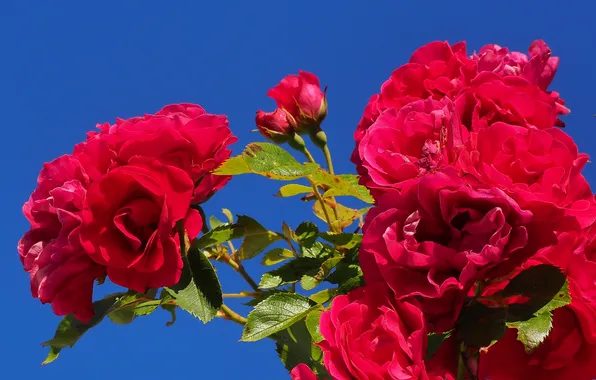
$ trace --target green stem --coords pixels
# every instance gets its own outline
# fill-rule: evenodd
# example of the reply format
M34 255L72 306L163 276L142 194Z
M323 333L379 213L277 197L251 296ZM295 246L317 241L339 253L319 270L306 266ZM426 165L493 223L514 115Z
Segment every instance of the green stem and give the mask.
M233 293L223 294L223 298L253 298L258 296L260 294L256 292L243 291L239 293Z
M232 267L235 271L239 273L250 286L254 290L257 292L260 292L258 285L246 271L242 264L236 261L231 259L229 255L226 254L221 257L221 260Z
M328 170L330 174L334 175L334 170L331 155L330 151L327 144L325 144L322 149L325 156L326 162L327 162Z
M235 312L223 303L220 309L223 314L224 314L225 318L237 323L241 325L245 325L247 323L247 319Z
M330 231L334 231L335 233L335 230L332 223L324 201L314 181L308 177L306 177L310 183L312 188L313 188L314 194L320 204L324 214L325 219L329 227Z

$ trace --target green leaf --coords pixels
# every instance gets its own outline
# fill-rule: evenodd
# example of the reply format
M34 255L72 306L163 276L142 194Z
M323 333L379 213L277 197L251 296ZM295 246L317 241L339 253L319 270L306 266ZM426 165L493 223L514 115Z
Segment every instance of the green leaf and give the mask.
M346 207L338 203L333 203L327 199L325 207L331 221L332 225L336 226L342 230L353 223L357 219L363 215L369 208L362 209L358 210ZM313 205L313 212L320 220L326 221L326 218L320 202L316 201ZM338 215L336 216L332 209L333 204Z
M257 304L253 310L249 313L247 322L244 329L241 340L247 342L257 341L270 335L287 328L306 316L312 307L311 301L307 298L298 294L292 293L277 293Z
M298 242L297 241L297 237L289 225L284 222L282 222L282 234L289 240Z
M330 289L325 289L313 294L309 296L309 300L310 299L318 304L323 304L330 300L330 299L334 297L337 292L337 289L329 288Z
M463 308L458 321L457 335L458 339L462 340L467 346L478 347L487 347L491 345L493 341L499 340L504 336L506 329L507 308L502 307L496 308L492 308L477 302Z
M62 348L71 347L90 329L100 323L118 302L118 301L125 293L119 293L110 295L103 299L93 303L94 315L88 323L84 323L76 319L73 315L69 315L63 318L58 326L54 336L51 340L42 343L42 346L46 346L50 347L50 352L42 364L49 364L57 358Z
M214 317L223 303L222 290L214 268L207 257L198 248L197 239L195 239L189 250L187 255L183 257L184 266L179 283L172 287L166 288L169 293L176 301L180 307L206 323Z
M318 170L319 166L311 163L301 164L288 152L279 146L271 143L249 143L243 152L240 156L232 157L225 162L213 173L217 175L234 175L250 173L258 174L269 178L281 180L291 180L304 177L313 173Z
M350 280L360 278L363 274L361 269L359 265L346 263L347 262L341 262L336 265L334 272L327 277L327 281L334 284L341 285L345 283Z
M222 212L226 217L228 221L228 223L232 224L234 222L234 218L232 212L228 209L223 207Z
M284 285L294 283L300 280L304 274L308 274L313 275L317 273L324 260L321 259L301 257L293 260L272 271L264 274L260 281L259 287L262 289L269 289L278 287Z
M238 156L232 157L228 159L221 165L215 170L213 174L218 175L236 175L250 173L251 169L245 161L242 155Z
M552 313L548 312L539 313L534 317L526 321L513 322L507 325L510 327L518 329L517 338L524 346L527 353L533 352L548 336L552 328Z
M211 216L209 220L210 229L212 230L216 228L226 224L214 216Z
M301 245L307 247L311 247L315 242L317 238L319 231L318 227L312 222L307 221L302 223L295 229L296 241Z
M526 320L533 317L536 312L555 300L553 306L558 302L556 298L561 298L559 303L563 305L567 304L568 290L566 294L561 293L564 289L566 282L566 276L559 268L546 264L531 267L521 272L509 282L500 294L503 297L508 297L520 295L529 298L529 301L521 304L513 304L509 305L509 310L508 321L510 322Z
M309 177L318 185L323 185L328 188L323 197L342 196L351 196L373 205L374 201L367 188L358 184L358 176L350 174L333 175L324 170L321 169Z
M302 185L298 184L288 184L281 187L276 196L281 197L289 197L298 195L303 194L308 194L313 192L312 187Z
M517 321L508 323L508 327L516 328L518 330L517 339L524 344L525 350L529 353L533 352L548 336L552 327L552 313L555 309L571 304L571 298L567 281L566 280L559 292L544 306L539 310L530 318L526 320Z
M113 323L120 324L129 324L138 316L143 316L148 315L155 311L160 305L162 301L160 300L143 300L144 295L136 293L134 294L129 294L120 298L113 311L110 312L108 316Z
M42 365L46 365L56 360L58 357L60 353L61 349L56 347L51 346L50 349L50 350L46 358L41 364Z
M303 257L316 258L322 258L320 259L326 258L335 254L341 254L337 250L330 246L326 244L319 242L315 242L312 246L308 247L302 246L300 247L301 253Z
M247 216L239 215L236 223L223 225L212 230L203 235L199 238L194 243L198 249L203 249L232 240L245 237L243 242L237 253L240 259L248 259L257 255L274 242L282 238L276 233L268 230L255 220Z
M299 321L288 329L279 332L274 335L276 342L276 350L286 369L290 371L297 365L301 363L305 363L317 374L319 379L331 379L322 363L323 355L319 347L313 344L313 340L306 326L304 321Z
M262 265L269 266L274 265L291 258L294 257L293 252L287 249L283 248L275 248L265 254L261 262Z
M169 326L168 327L172 325L176 322L176 311L177 305L168 303L173 300L175 299L169 294L167 290L163 289L162 290L160 295L161 307L161 308L167 311L171 314L171 320L167 322L166 321L166 326Z
M321 238L335 245L336 247L350 249L355 247L361 242L363 237L362 234L342 233L327 232L320 234Z
M265 299L270 297L274 294L281 293L286 293L288 292L284 290L275 289L261 292L255 297L249 301L244 304L244 305L253 307L264 300Z
M306 275L302 277L301 281L301 285L304 290L310 290L314 288L320 284L328 276L331 271L344 257L339 256L330 258L324 261L321 265L318 272L313 276Z
M434 355L437 351L442 343L450 337L453 331L449 329L449 331L442 333L429 333L427 338L428 340L426 356L426 360L431 360Z
M314 342L318 343L324 339L320 331L320 317L324 310L322 307L314 309L308 313L305 322L307 328Z

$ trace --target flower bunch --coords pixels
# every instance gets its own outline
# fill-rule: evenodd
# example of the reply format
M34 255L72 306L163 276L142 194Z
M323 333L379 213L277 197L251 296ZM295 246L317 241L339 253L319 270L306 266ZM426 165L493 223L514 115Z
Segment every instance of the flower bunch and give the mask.
M360 183L369 188L377 203L367 215L359 257L367 286L335 299L320 321L325 365L333 379L511 379L538 378L542 379L591 378L596 375L596 297L594 293L596 258L593 253L595 211L593 194L581 171L588 159L560 127L565 126L559 118L569 112L558 93L546 91L557 70L558 60L543 41L534 41L527 55L489 44L469 57L464 43L433 42L415 51L409 63L396 69L377 94L371 98L355 134L356 146L352 158L360 175ZM428 344L438 337L443 337L438 352L427 356ZM556 284L551 293L543 288L550 281Z
M50 303L56 315L73 314L79 321L88 322L94 315L92 296L95 280L102 282L107 277L116 284L141 293L153 289L178 284L184 263L180 254L180 232L195 236L200 232L204 222L200 213L190 205L203 203L231 178L211 174L231 153L227 146L236 141L229 128L226 117L208 114L202 107L191 104L168 105L155 114L98 125L98 131L88 133L86 141L75 146L73 153L64 155L44 165L38 179L38 185L22 209L32 227L17 244L21 260L30 277L32 294L43 303ZM184 228L175 228L179 222Z

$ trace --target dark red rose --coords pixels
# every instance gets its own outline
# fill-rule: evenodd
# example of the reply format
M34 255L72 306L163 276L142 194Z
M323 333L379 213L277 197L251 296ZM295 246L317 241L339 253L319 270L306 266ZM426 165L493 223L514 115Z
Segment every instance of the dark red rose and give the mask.
M359 168L360 183L368 187L376 198L381 195L384 189L400 189L404 184L424 174L431 173L452 162L457 158L457 153L468 139L469 132L461 125L453 109L453 104L446 99L440 102L432 99L426 99L410 103L399 110L391 109L385 110L366 132L358 146L358 153L362 164Z
M282 109L292 116L287 120L291 123L296 122L296 133L305 133L318 128L327 114L327 104L325 93L321 90L319 80L316 75L300 70L298 75L289 75L282 79L280 83L268 91L267 95L276 101L278 108Z
M396 301L383 283L378 283L358 288L345 295L338 296L333 301L330 309L321 315L320 330L325 339L319 344L324 354L324 364L333 379L342 380L360 379L375 380L400 379L453 379L450 374L443 373L442 376L428 377L424 361L427 337L424 318L420 310L412 304Z
M276 143L284 143L290 140L294 134L294 128L295 122L292 118L292 116L282 109L278 108L273 112L269 112L257 111L255 121L259 132L266 138ZM291 123L287 120L289 119L293 122Z
M194 197L194 203L201 203L218 189L207 189L201 182L232 153L227 147L238 139L230 131L226 117L208 114L199 106L188 104L177 104L165 107L154 115L147 115L126 120L118 119L114 125L101 124L99 133L89 135L86 142L75 147L75 152L79 155L87 170L96 174L94 179L112 169L127 164L132 157L139 156L154 158L164 165L170 165L184 170L200 190ZM217 183L228 182L222 178Z
M367 283L386 282L400 299L418 299L429 323L429 331L444 331L450 328L458 314L463 298L476 280L504 268L507 273L520 262L537 252L540 248L551 245L555 239L554 232L535 219L532 211L522 208L510 197L501 190L496 188L474 190L455 176L438 173L423 177L404 188L400 194L388 192L379 200L378 204L367 216L364 228L364 236L359 257Z
M190 236L196 236L201 229L202 221L196 210L189 209L193 190L193 183L184 170L163 164L156 160L142 157L136 157L129 160L127 165L115 168L91 184L87 193L80 235L82 246L94 261L107 267L107 274L114 283L142 293L149 288L156 288L175 285L181 276L182 261L179 249L179 239L174 227L178 220L185 220L184 224Z
M95 279L105 276L105 268L97 264L86 255L79 241L82 209L89 182L89 178L78 160L70 155L64 155L51 162L45 164L38 178L38 186L23 207L23 211L27 219L31 224L31 228L19 242L18 249L24 268L30 275L32 295L44 303L51 303L54 313L61 315L73 314L77 319L86 322L93 316L92 293Z

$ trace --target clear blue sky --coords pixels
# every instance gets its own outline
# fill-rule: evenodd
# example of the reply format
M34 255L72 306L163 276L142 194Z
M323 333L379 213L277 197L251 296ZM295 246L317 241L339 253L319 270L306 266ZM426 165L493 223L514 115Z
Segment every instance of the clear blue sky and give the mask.
M39 367L47 351L38 344L52 336L59 319L30 295L27 274L22 270L16 250L16 243L28 226L19 209L33 189L41 164L71 150L96 123L155 112L167 103L198 102L212 113L228 114L233 132L241 138L234 151L260 136L251 133L256 109L273 110L274 104L265 93L285 75L301 69L315 72L328 87L329 115L325 124L338 171L355 172L348 158L353 147L352 134L369 96L375 93L394 68L406 62L417 46L435 40L467 40L470 51L490 42L525 51L532 40L542 37L563 60L552 88L560 92L573 113L565 118L569 131L584 152L596 155L593 143L596 137L596 69L596 33L592 33L596 6L587 1L567 5L551 0L498 3L486 1L315 1L223 1L46 1L4 0L0 6L0 111L2 168L0 194L3 221L0 242L0 303L0 379L163 379L167 378L275 380L288 377L270 342L237 343L242 329L220 319L206 326L181 312L175 325L166 329L167 314L162 311L123 327L106 322L86 335L74 349L66 349L53 365ZM282 218L294 226L310 214L295 201L271 197L279 184L250 176L235 179L208 204L209 214L223 207L257 218L268 227L279 230ZM246 286L226 268L219 269L225 292L242 291ZM584 173L592 183L596 182L595 164L589 164ZM247 266L255 273L259 272L257 260Z

